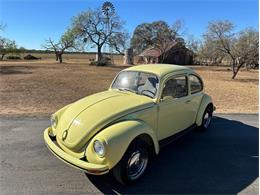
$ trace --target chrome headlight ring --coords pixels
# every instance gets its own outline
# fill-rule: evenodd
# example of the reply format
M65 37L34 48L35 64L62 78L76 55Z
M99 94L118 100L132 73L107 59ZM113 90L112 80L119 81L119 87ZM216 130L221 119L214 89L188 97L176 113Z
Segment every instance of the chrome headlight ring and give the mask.
M58 119L57 116L53 115L52 115L50 120L51 122L51 124L52 128L56 128L58 123Z
M93 144L94 151L96 152L99 157L104 157L105 153L105 148L104 144L100 141L99 140L95 140Z

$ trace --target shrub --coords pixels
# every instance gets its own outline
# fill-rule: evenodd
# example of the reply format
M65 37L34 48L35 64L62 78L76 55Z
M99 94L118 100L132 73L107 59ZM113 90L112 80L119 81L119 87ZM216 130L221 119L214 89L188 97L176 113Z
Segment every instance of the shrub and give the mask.
M111 64L111 59L108 57L103 57L99 62L97 61L92 61L91 60L90 65L102 66L111 65L112 63Z
M8 56L7 59L12 60L20 60L22 58L18 56L16 56L10 55L12 56Z
M30 54L26 55L26 57L25 55L24 60L37 60L42 58L38 58Z

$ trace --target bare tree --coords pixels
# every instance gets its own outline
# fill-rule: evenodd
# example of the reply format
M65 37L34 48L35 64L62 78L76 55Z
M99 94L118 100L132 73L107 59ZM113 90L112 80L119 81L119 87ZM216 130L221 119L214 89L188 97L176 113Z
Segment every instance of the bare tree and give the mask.
M54 52L56 56L56 61L60 60L59 59L59 54L61 54L60 57L61 55L60 63L62 63L62 53L59 51L63 51L62 50L60 46L60 42L55 43L55 41L50 38L47 40L46 40L44 45L41 46L47 50L49 50L54 51Z
M217 21L209 22L207 29L207 31L204 35L206 45L210 45L211 49L215 54L216 51L220 51L224 53L230 57L232 61L232 66L233 74L235 73L235 69L236 57L234 52L233 52L235 48L234 49L235 37L235 33L233 32L234 28L234 24L231 22L226 20L224 21Z
M200 43L198 48L196 52L196 59L200 64L207 65L218 65L223 62L222 61L226 55L226 54L216 48L216 44L215 41L205 40L203 41L205 42Z
M234 76L233 75L234 79L236 75L241 67L244 66L248 68L256 68L254 67L258 66L259 56L259 32L256 30L252 28L248 28L239 32L237 40L235 46L236 50L237 62L237 70Z
M46 41L44 45L42 45L42 47L48 50L53 50L56 56L56 61L60 61L58 62L62 63L62 56L66 50L73 49L78 50L80 46L79 47L79 43L76 40L77 35L75 31L70 29L63 34L59 41L60 42L56 42L50 38L47 40Z
M174 33L176 37L183 37L186 33L187 29L185 28L185 24L184 20L181 20L180 19L176 20L172 25L171 28Z
M201 42L199 40L195 39L195 37L191 35L191 37L190 35L186 41L185 40L185 45L192 53L194 58L196 58L198 55L201 44Z
M205 36L204 34L205 41L212 44L215 51L221 52L230 58L232 63L231 64L233 74L232 79L234 79L239 71L243 66L247 66L252 63L258 61L258 48L259 44L258 35L258 31L253 29L247 29L237 33L234 32L234 24L229 21L226 20L222 21L217 21L209 22Z
M89 43L93 47L97 47L98 63L102 60L102 47L106 44L111 46L121 53L121 46L124 45L127 37L127 35L123 29L123 25L124 23L116 13L111 14L108 19L100 9L90 9L81 13L77 16L73 18L72 28L77 30L79 37L83 39L85 43Z

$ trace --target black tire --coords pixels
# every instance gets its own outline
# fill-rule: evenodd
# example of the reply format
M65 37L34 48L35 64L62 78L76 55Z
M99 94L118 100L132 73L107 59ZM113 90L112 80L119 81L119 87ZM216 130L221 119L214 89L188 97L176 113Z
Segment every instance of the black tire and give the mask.
M213 115L213 107L212 105L208 105L205 110L203 116L202 120L202 124L197 128L200 130L207 130L209 127L211 123Z
M149 159L149 154L147 144L143 141L139 139L135 139L130 145L120 161L113 169L113 175L117 181L121 183L122 184L128 185L136 181L141 178L141 177L144 173L147 167ZM140 155L140 160L137 160L137 165L136 162L132 163L132 160L138 155ZM141 168L139 170L138 168L140 164ZM138 170L134 170L135 167Z

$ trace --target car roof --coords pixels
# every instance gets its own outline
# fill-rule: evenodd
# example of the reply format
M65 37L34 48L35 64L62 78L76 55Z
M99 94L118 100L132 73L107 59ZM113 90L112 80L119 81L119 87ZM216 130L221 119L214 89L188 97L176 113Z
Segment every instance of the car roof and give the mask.
M133 66L124 70L125 71L139 71L152 73L157 75L161 77L162 77L170 73L179 71L194 72L191 68L183 66L170 64L147 64L143 65L139 65Z

